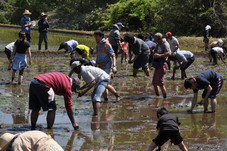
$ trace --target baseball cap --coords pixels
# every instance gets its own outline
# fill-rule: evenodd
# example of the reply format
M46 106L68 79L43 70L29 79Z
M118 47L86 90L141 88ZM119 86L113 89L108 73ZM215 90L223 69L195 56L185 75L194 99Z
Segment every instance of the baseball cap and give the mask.
M118 22L117 25L120 26L125 27L121 22Z
M71 68L72 70L76 67L81 65L80 61L75 61L71 64Z
M172 33L171 32L167 32L166 35L167 36L172 36Z

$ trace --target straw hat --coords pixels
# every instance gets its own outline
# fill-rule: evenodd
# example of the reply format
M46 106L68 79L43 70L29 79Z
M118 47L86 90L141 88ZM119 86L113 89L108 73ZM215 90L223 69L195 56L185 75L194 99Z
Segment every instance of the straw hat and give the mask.
M41 17L48 16L48 15L43 12L41 13Z
M8 133L4 133L4 134L0 136L0 147L3 147L11 141L15 136L15 135Z
M24 15L31 15L33 13L29 12L29 10L25 10L23 14Z

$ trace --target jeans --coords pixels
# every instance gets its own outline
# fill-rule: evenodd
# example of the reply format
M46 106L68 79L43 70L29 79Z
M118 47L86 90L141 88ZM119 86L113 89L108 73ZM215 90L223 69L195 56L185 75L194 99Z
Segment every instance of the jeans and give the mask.
M92 94L92 101L95 102L101 102L101 97L109 83L110 82L109 79L105 79L107 80L100 81L96 86Z

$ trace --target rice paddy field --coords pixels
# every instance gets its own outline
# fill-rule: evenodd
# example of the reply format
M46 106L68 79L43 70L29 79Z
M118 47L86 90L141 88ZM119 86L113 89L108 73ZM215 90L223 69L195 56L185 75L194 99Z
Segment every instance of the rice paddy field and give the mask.
M226 85L227 70L226 65L219 61L217 65L213 65L207 57L207 53L203 49L202 37L178 37L181 44L181 49L194 51L196 58L195 62L186 70L188 77L195 76L204 71L209 69L220 73L225 79L223 86L217 98L218 105L216 112L207 114L203 113L203 107L198 104L193 114L186 113L190 107L193 94L191 90L186 90L183 86L184 81L180 79L180 71L178 70L176 76L176 80L171 80L172 70L168 70L165 79L165 83L167 90L167 98L156 97L151 83L152 79L153 69L150 77L146 77L143 72L139 72L138 77L132 77L132 64L121 64L118 57L117 66L118 71L111 83L121 96L120 102L114 103L115 97L110 94L108 103L103 103L101 109L100 115L97 117L92 116L93 112L91 100L90 96L91 92L82 97L77 98L77 93L73 97L73 104L76 121L79 123L80 129L74 132L64 107L63 96L56 96L57 107L58 107L54 126L52 130L46 129L46 112L41 112L37 123L38 125L37 130L45 132L49 134L67 151L142 151L147 150L150 143L157 134L156 125L157 121L156 112L158 107L163 106L169 109L170 113L178 116L181 123L180 128L182 136L186 145L190 151L223 151L227 150L227 83ZM11 76L11 71L7 70L7 59L3 51L6 44L17 39L18 29L12 29L0 28L0 51L0 86L0 135L6 132L15 133L22 132L30 130L30 112L28 109L28 93L30 81L38 74L49 72L62 72L66 74L70 71L69 62L70 58L61 51L57 52L58 47L61 42L71 39L77 40L80 43L90 46L95 47L95 39L91 36L77 36L73 34L53 33L49 32L49 40L50 50L37 51L37 31L33 31L32 36L32 52L33 64L25 69L24 82L20 85L10 84ZM179 147L166 143L162 150L177 151ZM201 100L201 91L198 100ZM94 59L95 55L90 58Z

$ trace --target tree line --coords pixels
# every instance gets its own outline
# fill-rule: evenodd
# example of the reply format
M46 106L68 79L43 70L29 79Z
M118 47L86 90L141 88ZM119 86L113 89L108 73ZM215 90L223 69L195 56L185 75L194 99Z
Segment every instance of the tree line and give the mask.
M126 26L125 30L135 32L163 32L170 31L177 35L198 36L203 36L204 27L208 24L212 26L211 36L216 37L226 37L227 33L227 0L4 0L0 2L0 23L18 24L24 10L27 9L32 12L31 18L34 20L38 20L41 12L45 12L49 14L49 21L52 28L59 28L77 30L85 30L90 31L98 29L107 30L111 29L113 23L121 22Z

